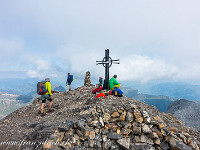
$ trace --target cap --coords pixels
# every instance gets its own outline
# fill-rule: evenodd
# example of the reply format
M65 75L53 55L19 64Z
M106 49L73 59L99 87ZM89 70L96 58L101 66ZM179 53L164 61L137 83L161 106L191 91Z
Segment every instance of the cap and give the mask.
M117 78L117 75L116 74L112 77Z
M50 82L50 78L45 78L45 82L46 81Z

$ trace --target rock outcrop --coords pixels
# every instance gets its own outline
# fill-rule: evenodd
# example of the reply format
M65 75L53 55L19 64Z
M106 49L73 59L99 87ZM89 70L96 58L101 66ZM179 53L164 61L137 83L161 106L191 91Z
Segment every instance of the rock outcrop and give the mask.
M183 122L186 126L193 127L199 130L200 130L200 104L193 101L185 100L186 99L181 99L171 103L168 107L167 112L172 114Z
M192 149L199 150L200 133L196 130L185 127L184 124L171 114L164 113L158 110L156 107L147 105L125 96L121 97L116 97L112 95L106 96L106 98L93 98L97 95L91 93L95 86L83 86L71 91L54 93L53 98L53 106L55 110L53 113L47 113L47 115L42 118L40 115L41 98L35 99L33 104L19 109L1 120L0 121L0 149L13 149L18 150L41 149L93 149L130 150L168 150L166 149L188 150ZM48 110L48 102L45 109Z

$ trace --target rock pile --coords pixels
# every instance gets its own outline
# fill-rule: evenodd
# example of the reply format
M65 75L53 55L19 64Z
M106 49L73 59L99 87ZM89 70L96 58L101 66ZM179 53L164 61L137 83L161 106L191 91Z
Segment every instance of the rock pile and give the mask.
M87 71L86 74L84 81L84 86L91 86L90 73L91 72Z
M65 123L65 127L59 128L58 129L43 146L44 149L55 149L59 147L63 149L88 149L121 150L119 149L128 150L166 150L170 149L179 150L199 150L199 142L194 140L187 132L181 131L174 127L167 127L164 121L158 116L150 117L149 113L136 105L127 105L126 107L122 107L119 109L112 112L106 111L103 107L95 106L89 109L81 111L80 114L79 119L71 120L67 120ZM53 145L52 143L58 143Z

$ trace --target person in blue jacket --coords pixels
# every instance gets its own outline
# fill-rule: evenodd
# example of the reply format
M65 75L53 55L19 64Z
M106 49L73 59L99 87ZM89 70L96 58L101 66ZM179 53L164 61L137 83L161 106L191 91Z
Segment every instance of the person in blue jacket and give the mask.
M68 73L67 81L66 84L69 85L69 91L71 91L71 84L73 80L73 75L70 75L70 73Z

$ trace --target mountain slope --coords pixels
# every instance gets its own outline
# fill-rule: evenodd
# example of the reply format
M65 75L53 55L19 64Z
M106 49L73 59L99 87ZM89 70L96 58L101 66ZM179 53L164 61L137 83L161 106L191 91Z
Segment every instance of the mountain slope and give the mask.
M20 96L19 95L9 94L2 92L0 92L0 119L9 114L17 109L26 105L27 104L19 103L20 102L16 99Z
M94 87L81 87L74 90L66 92L56 92L53 97L53 106L55 110L52 114L47 113L47 115L42 118L40 115L41 98L36 99L32 104L17 110L1 120L0 121L0 149L49 149L77 149L79 148L90 149L151 149L167 148L185 149L189 150L196 147L197 150L200 145L199 140L200 139L199 134L196 130L186 128L179 120L169 114L163 113L153 106L150 106L125 96L123 97L108 96L104 99L101 98L97 99L93 98L96 97L91 92ZM6 144L10 141L15 141L16 145ZM50 145L50 144L57 141L59 144ZM48 104L45 109L47 110Z
M171 103L168 107L167 112L172 114L179 119L185 123L185 125L196 128L200 130L200 104L199 104L195 102L183 99L181 99Z

